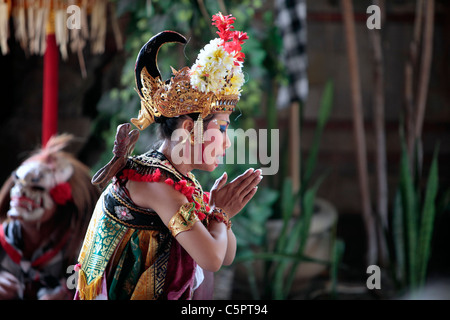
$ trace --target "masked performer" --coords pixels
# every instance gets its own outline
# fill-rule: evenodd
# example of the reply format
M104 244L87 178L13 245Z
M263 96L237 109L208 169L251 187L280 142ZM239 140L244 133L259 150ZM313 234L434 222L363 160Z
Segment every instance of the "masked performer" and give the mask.
M159 123L162 143L159 148L137 156L129 156L137 140L139 131L135 129L130 132L130 124L120 125L117 131L113 159L93 177L93 181L103 187L112 180L103 193L94 212L79 258L79 279L77 293L78 299L212 299L211 275L223 265L230 265L235 256L236 240L231 228L231 220L247 203L254 195L261 180L261 171L250 169L229 183L225 172L215 183L210 193L204 191L190 170L214 171L230 142L227 136L230 115L239 99L243 78L242 67L244 55L241 51L241 45L247 38L246 33L232 30L235 17L219 15L213 16L213 24L218 27L220 38L215 39L205 46L192 67L185 67L177 71L172 69L173 77L163 82L156 64L157 53L161 45L168 42L187 43L182 35L172 31L164 31L151 38L142 48L137 58L135 69L137 90L141 99L141 108L138 119L131 119L141 131L154 122Z
M92 185L88 168L68 153L62 150L73 137L69 135L59 135L50 139L44 148L39 150L21 164L4 184L0 193L0 219L5 220L0 227L0 299L73 299L75 291L67 288L68 267L76 261L92 212L100 194L98 187Z

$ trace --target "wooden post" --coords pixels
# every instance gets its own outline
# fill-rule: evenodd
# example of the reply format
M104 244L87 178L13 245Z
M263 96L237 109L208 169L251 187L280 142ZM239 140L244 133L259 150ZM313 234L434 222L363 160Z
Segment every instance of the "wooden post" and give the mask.
M300 117L300 105L298 102L294 102L290 105L289 118L289 139L290 160L289 162L290 170L289 170L292 181L292 190L294 194L297 193L300 188L300 149L301 145L300 136L300 125L299 121Z
M352 0L341 0L344 22L349 69L353 117L354 133L359 181L361 196L361 200L363 219L367 235L367 263L370 265L377 263L377 243L375 223L372 213L367 166L365 132L363 120L362 99L361 94L356 37Z
M427 0L425 6L424 32L423 37L423 50L420 69L416 102L417 102L415 129L415 138L420 140L422 131L426 106L426 102L428 94L428 90L431 68L433 49L434 19L434 0Z
M50 137L57 133L58 129L58 104L59 78L58 74L59 64L59 54L54 31L54 21L51 13L47 28L46 49L44 56L43 79L43 98L42 121L42 145L45 146Z
M387 243L386 243L383 231L388 229L388 194L387 171L386 141L385 132L385 113L384 70L384 63L382 47L381 34L380 30L369 30L370 37L372 42L374 71L374 83L373 110L376 152L376 179L377 183L376 188L376 211L379 223L377 223L377 234L380 265L385 265L388 261ZM373 3L381 8L384 13L384 3L382 4L380 0L374 0Z

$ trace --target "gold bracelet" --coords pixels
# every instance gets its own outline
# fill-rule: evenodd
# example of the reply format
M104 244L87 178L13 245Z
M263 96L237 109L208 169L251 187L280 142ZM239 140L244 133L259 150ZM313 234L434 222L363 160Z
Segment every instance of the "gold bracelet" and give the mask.
M224 210L218 207L216 207L211 211L210 218L211 219L219 222L223 222L227 227L227 230L231 229L232 223L228 216Z

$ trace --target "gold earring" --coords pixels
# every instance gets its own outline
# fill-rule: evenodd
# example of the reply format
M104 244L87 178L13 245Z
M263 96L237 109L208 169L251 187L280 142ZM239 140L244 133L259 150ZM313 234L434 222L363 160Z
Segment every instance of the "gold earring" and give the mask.
M203 119L201 114L200 113L197 119L194 124L194 141L198 143L199 144L203 144L204 140L203 133Z

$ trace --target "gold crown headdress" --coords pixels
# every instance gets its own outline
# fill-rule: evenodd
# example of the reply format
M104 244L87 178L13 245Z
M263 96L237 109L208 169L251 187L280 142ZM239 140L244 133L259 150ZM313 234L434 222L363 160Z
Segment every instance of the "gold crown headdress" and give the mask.
M245 32L233 31L235 18L231 15L223 16L220 12L212 17L213 25L217 26L219 38L211 40L200 52L192 68L184 67L178 71L172 68L173 77L163 83L156 61L159 49L164 43L173 42L186 43L186 38L177 32L171 31L164 31L151 38L141 49L138 55L135 68L135 77L137 88L141 101L141 107L138 117L130 120L138 129L143 130L161 116L170 118L192 113L199 113L198 122L210 114L215 113L234 111L236 105L240 97L241 88L244 82L244 76L242 70L244 54L241 50L241 46L248 37Z

